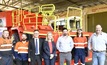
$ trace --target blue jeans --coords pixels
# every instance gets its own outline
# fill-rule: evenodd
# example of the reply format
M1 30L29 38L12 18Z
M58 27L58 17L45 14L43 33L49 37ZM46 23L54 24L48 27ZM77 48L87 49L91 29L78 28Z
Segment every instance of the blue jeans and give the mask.
M92 65L105 65L106 53L107 52L93 52L92 63Z
M0 60L0 65L13 65L13 60L12 56L0 56L1 57L2 57Z

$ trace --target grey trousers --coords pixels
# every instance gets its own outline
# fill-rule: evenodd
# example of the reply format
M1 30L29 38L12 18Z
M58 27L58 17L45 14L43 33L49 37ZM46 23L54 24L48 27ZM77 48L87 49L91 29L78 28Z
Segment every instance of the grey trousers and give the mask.
M66 65L71 65L71 55L72 57L71 53L60 53L60 65L64 65L64 61L66 60Z

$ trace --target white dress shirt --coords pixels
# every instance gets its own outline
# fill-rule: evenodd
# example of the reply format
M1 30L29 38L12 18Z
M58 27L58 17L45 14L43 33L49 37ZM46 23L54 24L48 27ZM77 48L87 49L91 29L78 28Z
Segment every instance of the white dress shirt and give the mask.
M74 43L71 37L69 36L68 35L65 39L65 36L61 36L60 38L59 36L56 46L60 53L61 52L68 52L72 51Z
M90 38L88 42L88 49L91 50L92 49L94 51L105 51L106 50L107 38L107 34L103 32L102 33L98 35L97 36L95 32Z

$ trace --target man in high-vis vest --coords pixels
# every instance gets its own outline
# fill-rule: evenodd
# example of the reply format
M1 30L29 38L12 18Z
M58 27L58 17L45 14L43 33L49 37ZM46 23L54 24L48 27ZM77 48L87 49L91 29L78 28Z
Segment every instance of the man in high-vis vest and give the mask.
M23 33L22 36L22 40L16 43L15 48L15 53L16 65L28 65L28 44L29 44L27 40L26 41L27 37L26 34Z
M85 59L86 55L85 52L85 48L87 45L87 38L83 36L82 29L77 29L77 36L74 37L74 48L75 46L74 55L74 62L75 64L73 65L78 65L79 60L80 60L82 65L85 65Z
M12 41L9 36L9 31L8 30L4 30L1 38L0 39L0 65L13 65L13 61L12 50Z

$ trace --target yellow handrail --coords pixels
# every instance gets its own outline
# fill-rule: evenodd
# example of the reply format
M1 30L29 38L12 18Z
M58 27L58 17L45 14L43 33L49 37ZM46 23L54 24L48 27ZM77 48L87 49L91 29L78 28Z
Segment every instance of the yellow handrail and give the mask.
M12 11L12 27L16 26L15 25L14 18L14 11Z
M38 29L38 14L36 14L36 29Z
M55 5L53 4L46 4L44 5L41 6L41 11L44 15L45 14L49 13L49 15L52 15L55 10Z
M71 30L70 29L69 23L68 16L69 18L70 9L72 9L80 11L80 28L82 28L82 9L81 8L73 7L68 7L67 10L67 17L66 15L67 19L67 29Z

